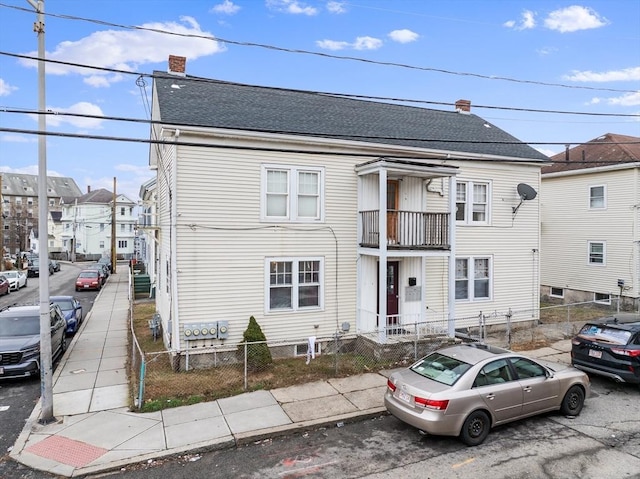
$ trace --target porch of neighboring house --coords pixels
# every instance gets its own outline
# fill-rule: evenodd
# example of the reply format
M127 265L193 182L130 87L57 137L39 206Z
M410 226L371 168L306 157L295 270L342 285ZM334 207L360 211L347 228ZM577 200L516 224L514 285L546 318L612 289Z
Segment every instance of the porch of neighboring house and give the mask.
M454 336L453 319L455 314L454 289L455 243L455 178L458 168L415 160L382 158L356 167L358 178L358 242L358 290L357 329L359 334L373 334L378 342L385 343L404 334L418 337L436 334ZM442 288L441 274L437 284L427 272L427 258L435 258L449 278L444 292L447 296L448 320L428 314L425 293L430 281ZM437 189L428 189L434 179L441 186Z

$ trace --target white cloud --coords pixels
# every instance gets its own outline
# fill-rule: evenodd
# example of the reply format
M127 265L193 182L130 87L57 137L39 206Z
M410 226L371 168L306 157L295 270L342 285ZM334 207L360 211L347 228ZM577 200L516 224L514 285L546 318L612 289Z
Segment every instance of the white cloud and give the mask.
M102 124L103 120L98 118L89 118L70 116L60 116L55 113L70 113L84 115L105 116L99 106L86 102L79 102L67 108L54 107L48 106L46 110L54 113L47 116L47 125L56 127L66 123L75 127L90 130L100 129ZM28 115L33 119L37 121L38 115Z
M305 5L304 3L297 0L266 0L267 7L273 10L285 13L296 14L301 14L311 16L315 15L319 12L316 8L309 6Z
M181 17L180 22L148 23L141 26L146 29L171 32L178 35L172 35L146 30L121 31L111 30L98 31L77 41L67 41L59 43L52 52L45 54L49 59L78 64L85 64L128 71L136 71L140 65L152 63L166 62L170 54L185 56L190 60L224 51L225 46L214 40L211 33L202 31L196 20L191 17ZM109 72L52 63L48 63L47 74L61 75L78 74L87 77L86 83L93 86L100 87L122 80L122 75ZM30 60L19 60L24 66L36 68L38 62ZM196 35L213 39L200 38L179 35ZM31 52L26 54L37 58L37 52Z
M346 49L363 50L374 50L380 48L383 44L382 40L372 37L365 36L361 37L357 37L353 43L343 41L327 40L322 40L316 41L316 45L323 49L332 50L342 50Z
M598 28L609 24L609 21L590 8L576 5L551 12L544 22L545 27L563 33L589 29Z
M39 169L38 165L31 165L23 167L17 168L13 168L8 166L0 165L0 171L7 173L38 175L39 173ZM60 177L68 176L53 170L47 170L47 176Z
M7 96L9 95L14 91L18 89L18 87L13 86L4 81L1 77L0 79L0 96Z
M566 75L562 78L570 81L583 82L601 82L624 81L635 81L640 80L640 67L632 67L627 69L604 72L578 71L573 71L570 75Z
M373 37L366 36L362 37L357 37L352 47L357 50L372 50L379 49L383 44L382 40Z
M38 139L32 135L26 136L28 135L10 134L7 134L0 136L0 142L15 143L37 143Z
M503 26L516 30L533 29L536 25L535 17L536 13L529 10L523 11L519 22L514 20L510 20L504 23Z
M336 1L329 1L326 6L327 10L331 13L338 14L346 13L347 10L344 8L344 4L342 2Z
M536 50L539 55L544 56L550 55L558 51L558 49L554 47L544 47Z
M236 5L230 0L225 0L220 4L216 5L210 9L210 13L232 15L238 12L241 8L240 6Z
M316 45L323 49L331 50L335 51L340 50L347 49L351 47L350 43L344 41L324 40L316 41Z
M588 104L599 104L604 103L609 105L627 107L636 106L640 105L640 91L631 93L627 93L618 97L604 98L600 98L596 97L591 100Z
M116 194L123 194L133 201L138 201L140 186L154 176L154 172L150 171L148 167L144 167L127 164L120 164L115 167L116 171L122 173L120 175L116 174ZM83 179L85 185L90 185L92 190L103 188L113 192L113 177L97 177L85 176Z
M551 157L560 152L558 151L554 151L550 149L542 148L534 148L536 149L543 154L549 157Z
M407 29L403 29L399 30L394 30L387 35L394 41L401 43L408 43L416 41L420 36L416 33Z

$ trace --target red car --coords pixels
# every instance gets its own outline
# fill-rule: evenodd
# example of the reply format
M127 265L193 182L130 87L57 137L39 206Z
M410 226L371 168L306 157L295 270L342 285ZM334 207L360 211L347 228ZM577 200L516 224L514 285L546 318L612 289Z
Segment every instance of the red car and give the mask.
M4 275L0 274L0 294L4 295L5 294L9 294L11 290L11 288L9 280Z
M93 289L96 290L100 290L102 286L102 282L100 274L97 270L82 270L79 274L76 280L75 287L76 291Z

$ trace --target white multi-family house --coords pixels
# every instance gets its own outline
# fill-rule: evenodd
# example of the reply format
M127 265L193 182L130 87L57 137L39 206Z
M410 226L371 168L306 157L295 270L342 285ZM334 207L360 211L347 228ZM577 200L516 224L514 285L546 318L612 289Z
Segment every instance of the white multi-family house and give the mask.
M135 214L135 203L123 194L116 194L114 209L114 197L113 193L105 189L90 190L80 197L64 201L61 221L64 226L62 235L63 249L69 252L70 259L97 259L103 256L110 256L112 251L112 218L115 211L115 251L118 259L132 259L134 252L137 218Z
M640 138L609 133L554 156L554 164L543 168L541 193L542 199L541 294L546 298L566 303L594 301L617 308L638 310L640 306Z
M445 111L354 99L338 95L239 84L184 75L183 57L170 57L170 72L154 74L152 118L154 144L150 149L150 167L156 170L157 220L156 308L161 319L166 347L180 353L193 346L240 343L250 315L255 317L270 342L326 337L346 332L371 335L382 343L399 334L431 331L453 335L455 328L478 324L479 319L498 322L536 319L539 311L539 202L540 170L549 158L473 113L469 100L457 101L455 110ZM192 341L194 328L212 321L228 325L224 338Z

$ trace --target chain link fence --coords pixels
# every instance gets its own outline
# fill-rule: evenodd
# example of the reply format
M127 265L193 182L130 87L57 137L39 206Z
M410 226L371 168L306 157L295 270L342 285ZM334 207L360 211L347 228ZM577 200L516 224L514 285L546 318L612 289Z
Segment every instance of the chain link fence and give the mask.
M585 322L591 319L615 314L615 308L591 302L562 305L542 305L540 309L515 311L480 313L476 316L456 319L456 339L448 337L446 322L413 323L365 334L352 334L340 333L330 337L302 338L298 340L277 342L271 341L188 348L180 352L168 350L150 352L140 345L152 338L155 344L157 330L152 327L153 317L146 319L136 329L132 321L130 373L133 397L132 402L137 410L148 411L218 399L250 391L279 388L339 377L404 367L441 346L457 341L477 341L517 350L533 349L551 344L556 341L572 337ZM131 301L131 318L135 317Z

